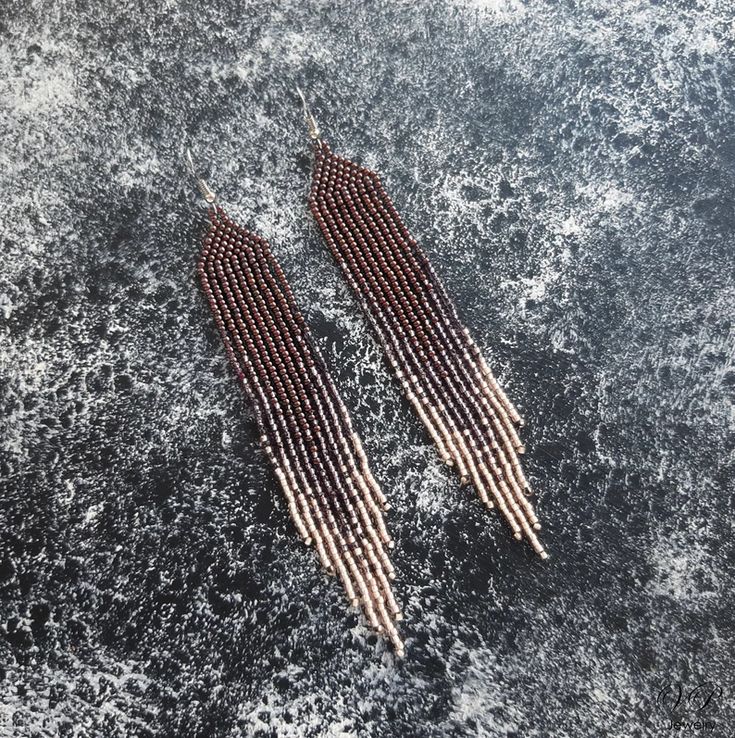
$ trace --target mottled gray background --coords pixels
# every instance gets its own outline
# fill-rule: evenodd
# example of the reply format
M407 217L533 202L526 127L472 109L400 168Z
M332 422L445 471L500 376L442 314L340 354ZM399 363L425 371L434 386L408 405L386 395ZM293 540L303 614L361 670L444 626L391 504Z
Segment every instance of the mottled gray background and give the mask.
M679 736L655 701L662 684L718 681L725 695L705 711L720 737L735 731L733 577L733 347L735 192L735 25L731 0L636 2L248 2L52 2L5 0L0 9L0 366L0 736L294 737ZM335 374L394 510L390 517L409 657L400 663L360 623L296 537L256 439L251 415L228 368L193 273L202 213L180 158L187 139L233 215L271 240ZM293 84L300 81L333 148L378 169L407 222L432 257L468 324L526 417L527 462L552 558L544 565L442 467L401 395L305 209L311 160Z

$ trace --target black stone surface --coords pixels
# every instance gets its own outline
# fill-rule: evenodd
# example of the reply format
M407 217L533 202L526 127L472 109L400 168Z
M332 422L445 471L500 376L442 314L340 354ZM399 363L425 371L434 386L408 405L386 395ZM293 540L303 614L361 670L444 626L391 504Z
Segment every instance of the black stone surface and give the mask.
M735 30L731 2L353 2L6 2L0 7L0 249L0 736L292 737L649 736L681 734L655 700L663 684L715 682L724 692L701 713L683 703L676 718L714 720L713 736L735 731L733 684L733 360L735 148ZM202 214L181 159L187 140L232 214L270 240L315 331L394 509L390 515L408 655L401 663L368 632L298 540L256 440L251 416L229 370L193 274ZM332 148L380 171L397 205L456 298L463 317L528 420L526 469L535 484L550 562L541 563L442 466L410 411L305 210L311 162L294 83L304 86Z

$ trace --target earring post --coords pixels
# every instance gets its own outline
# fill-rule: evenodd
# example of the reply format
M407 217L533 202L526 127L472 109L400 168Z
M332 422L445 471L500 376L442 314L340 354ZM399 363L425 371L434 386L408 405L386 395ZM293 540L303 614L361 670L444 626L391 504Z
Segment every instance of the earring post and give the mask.
M190 149L187 146L186 151L186 160L189 171L196 181L199 190L204 200L209 204L213 204L216 200L216 195L210 188L205 180L198 175L194 164Z
M310 110L304 94L298 85L296 85L296 90L300 97L303 105L304 118L311 140L318 141L320 137L320 132L315 119Z

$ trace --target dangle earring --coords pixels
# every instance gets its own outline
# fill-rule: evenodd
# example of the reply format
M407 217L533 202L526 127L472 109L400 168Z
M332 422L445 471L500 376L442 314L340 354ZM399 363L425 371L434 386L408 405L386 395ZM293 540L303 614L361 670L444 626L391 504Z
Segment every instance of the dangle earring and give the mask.
M283 271L265 240L238 225L228 216L205 181L197 175L188 149L187 164L208 207L209 226L204 236L197 272L229 359L254 410L262 446L283 491L295 527L305 544L313 545L325 570L340 579L351 605L360 605L371 627L389 640L400 657L405 650L394 623L402 617L389 583L395 575L386 550L394 547L381 513L389 507L368 466L363 448L291 291Z
M314 168L308 206L328 246L349 285L357 295L413 408L427 429L443 461L457 469L462 485L472 482L483 503L489 508L497 507L518 540L525 538L542 559L548 557L536 534L541 526L527 497L532 492L518 459L525 450L515 427L523 425L521 417L499 385L475 342L459 319L456 308L420 246L406 228L376 173L332 152L321 136L301 90L297 88L304 106L304 117L314 149Z

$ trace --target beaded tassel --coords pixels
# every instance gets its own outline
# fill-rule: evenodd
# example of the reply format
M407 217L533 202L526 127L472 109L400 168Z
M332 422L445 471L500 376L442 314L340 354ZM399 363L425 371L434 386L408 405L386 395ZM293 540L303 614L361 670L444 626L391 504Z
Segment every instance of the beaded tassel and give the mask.
M325 570L339 577L352 606L361 605L370 626L390 640L399 656L405 651L394 622L402 618L390 585L395 573L386 551L394 546L385 526L381 510L389 507L368 467L364 451L299 310L287 280L266 241L234 223L219 205L209 208L210 224L197 270L229 358L254 409L261 435L260 439L288 503L289 513L302 540L315 548Z
M542 559L548 556L536 535L540 525L527 496L532 493L518 458L525 450L515 427L523 424L520 415L503 392L466 328L462 325L451 300L424 253L404 225L376 173L332 153L328 145L318 138L318 129L305 106L305 114L315 146L315 161L309 206L327 244L350 286L360 298L410 403L426 427L442 459L458 471L462 484L472 482L486 507L497 507L518 540L525 537Z

